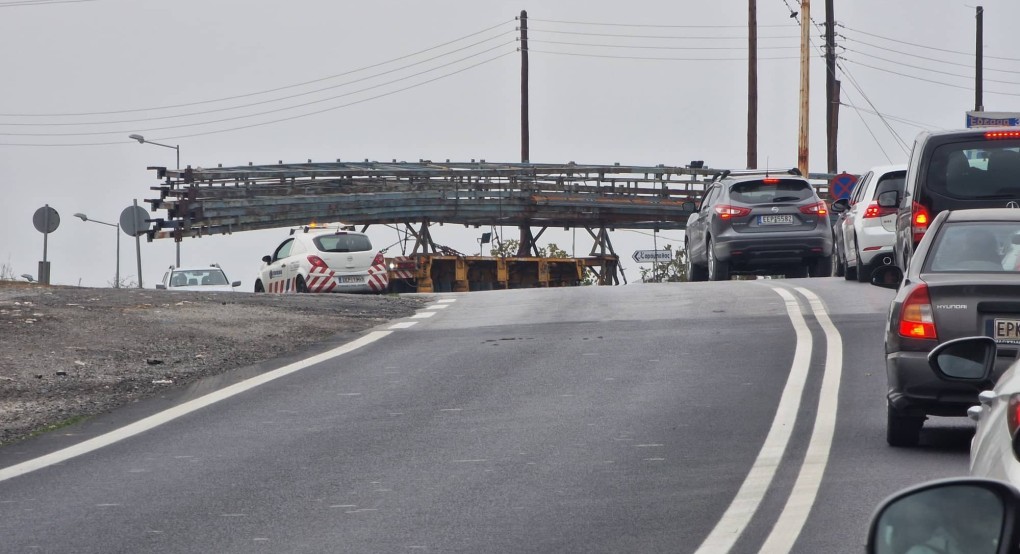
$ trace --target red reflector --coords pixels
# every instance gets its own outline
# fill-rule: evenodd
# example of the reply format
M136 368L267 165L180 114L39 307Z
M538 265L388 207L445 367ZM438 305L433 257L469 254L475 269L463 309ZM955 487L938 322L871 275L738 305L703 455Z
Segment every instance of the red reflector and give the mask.
M990 131L985 133L985 138L989 140L1004 139L1020 138L1020 131Z
M1008 407L1006 411L1007 421L1007 426L1010 436L1014 436L1017 429L1020 424L1020 395L1014 394L1010 396L1008 403Z

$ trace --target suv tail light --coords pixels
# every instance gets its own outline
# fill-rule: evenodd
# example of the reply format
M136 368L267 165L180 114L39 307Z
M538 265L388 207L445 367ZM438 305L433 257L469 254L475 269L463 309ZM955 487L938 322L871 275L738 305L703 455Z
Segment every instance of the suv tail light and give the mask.
M938 339L933 314L933 308L931 303L927 285L921 283L910 293L901 308L899 326L899 335L907 338L926 339Z
M312 269L316 268L329 269L327 264L320 257L316 255L308 255L307 259L311 265Z
M373 260L372 265L373 266L381 265L385 265L385 259L382 253L380 252L378 253L377 253Z
M715 212L719 215L721 219L727 220L736 217L743 217L749 215L751 212L750 208L728 205L716 205L714 208Z
M803 213L807 215L817 215L824 218L828 213L828 207L824 201L819 201L819 202L806 206L801 207L800 210Z
M930 213L926 207L914 201L911 208L911 221L913 241L915 245L920 242L928 228L930 221Z

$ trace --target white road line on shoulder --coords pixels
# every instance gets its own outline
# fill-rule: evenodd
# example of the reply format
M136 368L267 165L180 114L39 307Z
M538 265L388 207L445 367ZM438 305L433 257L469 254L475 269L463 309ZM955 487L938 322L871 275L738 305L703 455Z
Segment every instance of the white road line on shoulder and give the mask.
M426 307L425 309L432 310L439 310L444 309L449 307L449 304L434 304L436 305L431 305Z
M813 430L803 463L789 498L772 531L761 548L761 553L790 552L806 521L817 496L827 464L833 440L837 416L838 397L842 370L843 347L841 335L832 322L818 296L803 287L794 288L809 301L814 315L826 337L826 350L825 365Z
M141 433L215 403L311 366L351 352L381 339L392 333L388 331L374 331L354 341L320 354L287 365L240 382L150 416L126 426L38 458L0 469L0 482L44 468L96 450Z
M410 328L418 323L417 321L412 321L408 322L400 322L390 326L388 329L394 330Z
M789 375L778 405L771 427L757 457L736 495L719 521L697 550L695 554L727 554L739 538L760 505L774 477L789 441L798 411L809 368L812 349L811 334L801 313L799 304L795 296L787 290L776 287L770 287L783 298L787 312L796 333L796 345Z
M429 318L435 316L437 312L434 311L430 312L421 312L417 313L410 317L413 319L420 319Z
M457 301L457 299L453 298L446 298L448 299L444 299L438 300L438 303L442 304L446 304L453 303Z

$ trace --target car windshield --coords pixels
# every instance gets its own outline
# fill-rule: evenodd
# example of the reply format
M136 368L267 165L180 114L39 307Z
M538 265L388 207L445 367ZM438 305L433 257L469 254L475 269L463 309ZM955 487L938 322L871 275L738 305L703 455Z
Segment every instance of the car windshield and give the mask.
M796 202L811 199L815 192L807 182L799 180L769 180L756 180L740 182L733 185L730 190L730 199L745 204L762 204L780 202Z
M170 286L174 287L185 286L218 285L224 285L228 284L227 280L222 271L214 269L209 270L186 270L174 271L171 280Z
M933 192L961 199L1004 198L1020 197L1020 140L986 140L942 145L933 152L928 170L928 183Z
M944 225L935 239L928 257L926 271L934 273L947 272L1020 272L1020 222L958 222Z
M320 251L329 252L358 252L371 250L371 243L367 236L358 234L350 234L343 233L337 234L322 235L314 239L314 243Z

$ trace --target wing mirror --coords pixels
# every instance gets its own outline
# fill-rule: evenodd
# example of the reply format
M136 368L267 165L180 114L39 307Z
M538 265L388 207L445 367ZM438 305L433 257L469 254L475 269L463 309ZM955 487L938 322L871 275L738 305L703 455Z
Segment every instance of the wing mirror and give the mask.
M835 201L831 204L831 210L836 213L841 213L849 210L850 205L849 200L850 199L842 198Z
M899 191L892 190L886 191L878 195L877 200L878 206L882 208L898 208L900 201L900 195Z
M939 345L930 352L928 356L929 365L940 378L950 381L984 381L988 380L994 368L997 351L997 344L991 337L975 336L951 340Z
M681 210L689 212L694 212L697 210L695 202L689 201L684 201L681 205Z
M1002 554L1014 552L1019 537L1016 520L1020 494L1009 484L993 480L970 478L956 478L929 482L900 491L884 501L875 513L870 524L867 548L868 554L898 554L918 552L965 552L969 554Z
M262 257L262 262L266 264L268 264L272 263L272 257L268 255Z
M231 287L236 288L236 287L240 287L242 283L242 281L238 280L239 281L234 281L231 283Z
M903 279L904 273L898 266L891 265L877 267L872 273L870 283L876 286L898 290Z

